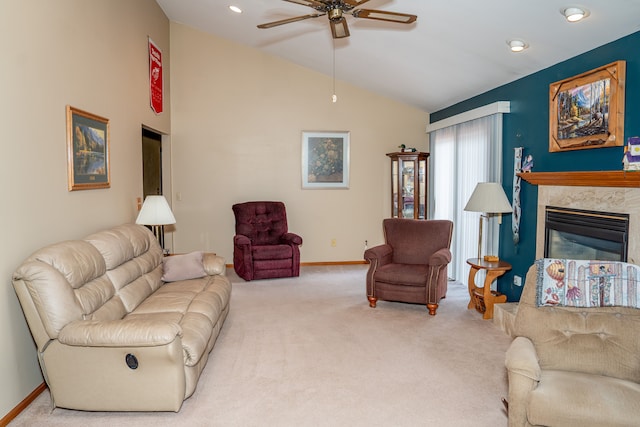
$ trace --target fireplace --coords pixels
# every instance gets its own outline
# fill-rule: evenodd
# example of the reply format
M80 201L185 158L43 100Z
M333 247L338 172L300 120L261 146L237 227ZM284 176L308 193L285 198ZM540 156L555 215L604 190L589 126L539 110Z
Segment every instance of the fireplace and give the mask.
M538 195L536 241L536 258L543 258L545 246L545 206L561 206L566 208L620 213L629 215L629 236L640 236L640 173L636 171L631 172L623 171L594 171L592 172L539 172L519 173L518 176L530 184L538 186ZM640 239L628 239L627 263L640 264ZM521 229L528 226L521 223Z
M606 212L550 206L546 206L544 226L545 233L544 256L548 258L557 258L617 261L627 261L629 226L629 215L624 213Z

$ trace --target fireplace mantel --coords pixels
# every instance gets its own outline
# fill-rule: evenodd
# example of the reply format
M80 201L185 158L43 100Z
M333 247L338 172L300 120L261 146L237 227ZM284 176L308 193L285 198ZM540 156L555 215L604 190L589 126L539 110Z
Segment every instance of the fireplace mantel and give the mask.
M523 179L533 185L575 186L608 187L627 187L640 188L640 171L593 171L589 172L526 172L516 174Z

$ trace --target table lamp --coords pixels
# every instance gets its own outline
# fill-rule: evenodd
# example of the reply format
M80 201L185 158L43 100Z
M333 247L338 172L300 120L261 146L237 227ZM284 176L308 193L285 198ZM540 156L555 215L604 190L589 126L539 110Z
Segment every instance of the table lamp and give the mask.
M482 259L481 254L483 234L483 217L488 219L488 215L484 215L481 213L490 214L498 214L512 212L512 207L501 185L495 182L480 182L475 188L464 209L465 211L476 212L481 212L479 223L478 259ZM488 255L484 257L486 261L497 261L499 257Z
M163 195L149 195L145 200L136 220L136 224L138 224L150 226L164 252L164 225L175 224L176 220L166 199Z

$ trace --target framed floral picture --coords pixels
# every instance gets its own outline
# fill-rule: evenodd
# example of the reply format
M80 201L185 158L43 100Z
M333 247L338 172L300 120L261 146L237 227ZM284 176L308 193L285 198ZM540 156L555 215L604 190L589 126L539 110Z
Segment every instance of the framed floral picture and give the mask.
M349 154L350 134L346 131L337 131L331 132L327 131L313 132L304 131L302 137L302 188L307 189L349 189Z
M624 91L625 83L625 61L617 61L582 74L551 84L549 90L550 131L549 144L549 152L555 152L618 146L624 146L624 115L625 95Z
M68 191L104 188L110 188L109 129L109 120L105 118L68 106L66 112L68 172Z

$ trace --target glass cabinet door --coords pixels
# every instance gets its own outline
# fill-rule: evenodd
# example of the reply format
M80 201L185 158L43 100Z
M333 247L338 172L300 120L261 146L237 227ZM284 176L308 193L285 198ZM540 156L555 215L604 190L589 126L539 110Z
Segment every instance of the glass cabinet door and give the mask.
M405 153L391 153L387 154L391 159L391 182L392 186L391 197L391 216L395 218L405 218L426 219L426 211L427 167L426 163L429 153L414 152L407 152Z
M391 175L392 177L392 217L396 218L399 217L399 211L398 213L399 203L399 196L398 192L399 184L399 165L397 159L394 161L392 161Z
M407 218L414 218L415 203L416 201L414 197L415 193L415 189L414 187L415 181L414 177L415 173L415 162L412 160L401 160L402 166L402 217Z
M426 181L427 183L426 174L427 163L426 158L418 160L418 187L419 200L417 214L417 219L426 219L426 193L427 195L426 186Z

